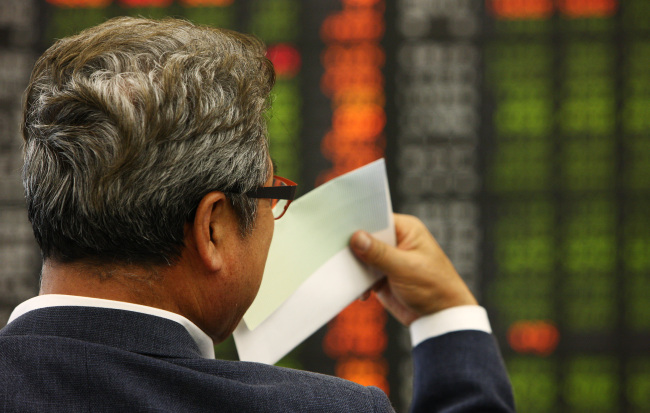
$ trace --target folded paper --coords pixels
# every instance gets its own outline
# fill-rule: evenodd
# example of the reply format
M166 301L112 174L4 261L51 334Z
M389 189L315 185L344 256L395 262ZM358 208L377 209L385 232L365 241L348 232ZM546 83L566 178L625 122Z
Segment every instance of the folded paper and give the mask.
M258 295L234 334L240 360L257 361L273 364L328 321L376 282L378 276L370 271L355 258L348 248L349 237L358 229L363 229L386 242L395 245L394 225L384 161L380 160L335 179L294 201L284 217L277 221L263 280Z

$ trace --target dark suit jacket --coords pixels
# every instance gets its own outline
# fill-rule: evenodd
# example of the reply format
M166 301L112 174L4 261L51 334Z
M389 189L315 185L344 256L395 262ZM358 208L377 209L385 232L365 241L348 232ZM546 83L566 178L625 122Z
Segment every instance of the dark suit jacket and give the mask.
M380 412L393 410L387 398L378 388L365 387L334 377L254 363L202 359L197 346L183 326L170 320L149 315L121 310L85 307L52 307L27 312L0 331L0 411L35 412L119 411L124 412L152 411L281 412ZM490 335L477 332L459 332L424 341L413 351L416 370L414 411L457 411L468 407L474 411L513 411L509 383L494 341Z

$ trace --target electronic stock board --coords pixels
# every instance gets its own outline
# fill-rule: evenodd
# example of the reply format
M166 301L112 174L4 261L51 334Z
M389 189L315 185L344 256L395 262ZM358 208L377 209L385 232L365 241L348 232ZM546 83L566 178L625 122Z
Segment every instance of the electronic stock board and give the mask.
M418 215L430 229L489 313L512 379L520 412L650 412L650 66L650 2L643 0L312 0L1 0L0 11L0 260L0 315L5 319L13 306L37 292L38 256L24 215L20 182L20 97L36 57L57 38L64 37L115 16L180 17L199 23L254 33L265 41L278 73L269 125L271 152L282 174L300 183L302 192L380 157L386 157L395 211ZM410 399L411 375L408 333L388 317L376 300L355 303L280 363L289 366L333 374L386 390L399 412L406 410ZM231 341L217 347L219 357L236 358Z

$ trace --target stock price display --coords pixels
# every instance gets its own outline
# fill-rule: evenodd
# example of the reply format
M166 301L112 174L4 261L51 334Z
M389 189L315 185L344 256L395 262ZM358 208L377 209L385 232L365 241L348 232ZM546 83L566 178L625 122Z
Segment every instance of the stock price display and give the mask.
M0 138L0 258L5 265L0 271L0 324L14 305L36 293L38 256L22 209L20 181L20 97L35 58L55 40L119 15L184 18L199 23L254 33L265 41L278 74L269 118L270 151L282 174L300 183L302 192L381 157L386 157L396 211L418 215L432 232L478 298L487 307L512 380L519 412L641 412L650 411L650 140L650 4L645 0L428 0L321 0L310 2L294 0L2 0L0 14L0 126L5 133ZM384 389L400 412L408 407L411 390L410 345L406 331L391 321L377 300L355 303L282 361L282 365L320 371ZM231 340L217 347L217 357L237 358Z

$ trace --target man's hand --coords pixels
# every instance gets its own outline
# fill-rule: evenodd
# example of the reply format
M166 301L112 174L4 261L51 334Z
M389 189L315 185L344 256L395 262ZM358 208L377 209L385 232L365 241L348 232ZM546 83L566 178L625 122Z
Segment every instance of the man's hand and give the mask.
M463 305L478 305L476 300L436 241L421 221L414 216L395 214L395 223L397 247L393 247L373 238L366 231L358 231L351 236L350 245L352 250L359 259L387 276L373 287L384 307L402 323L408 326L419 317L431 314L447 308Z

